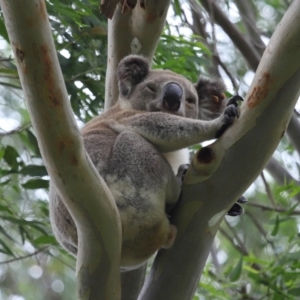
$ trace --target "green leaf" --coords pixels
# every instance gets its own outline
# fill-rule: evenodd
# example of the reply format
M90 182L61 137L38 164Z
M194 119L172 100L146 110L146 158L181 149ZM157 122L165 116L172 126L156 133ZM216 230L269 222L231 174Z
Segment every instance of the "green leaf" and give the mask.
M47 171L45 167L45 166L30 165L26 165L28 166L25 166L21 169L20 173L24 175L37 176L42 177L48 175Z
M26 189L35 189L44 188L48 189L49 187L49 180L37 179L32 179L21 185Z
M32 132L32 131L28 129L29 130L26 130L28 140L28 144L29 144L32 150L35 154L36 156L41 157L41 156L37 140L35 136Z
M276 216L275 224L273 229L271 233L271 236L276 236L278 234L280 222L278 214Z
M18 73L16 69L10 69L0 68L0 73L5 74L13 75L18 76Z
M11 166L11 171L17 171L19 163L18 163L17 159L19 156L18 152L12 147L13 146L8 145L5 150L3 157L6 163L10 166Z
M34 244L37 245L42 245L51 244L51 245L56 243L56 239L52 236L42 236L38 238L33 241Z
M233 282L238 281L240 277L242 272L243 258L244 257L241 257L238 262L237 264L229 275L230 280Z
M2 246L2 250L0 247L0 252L4 253L8 255L15 256L14 254L4 241L0 239L0 245Z
M16 85L11 83L3 82L4 81L1 82L0 80L0 85L6 86L12 88L16 89L20 89L21 90L22 89L20 85Z
M0 36L2 36L9 44L9 38L7 33L6 26L5 26L3 18L1 18L0 21Z
M288 292L289 295L299 296L300 294L300 285L299 287L290 289Z
M13 213L13 211L6 205L1 205L0 203L0 211L7 212L7 213L12 215Z
M245 256L244 259L245 263L246 262L254 264L252 263L267 265L270 263L266 260L261 259L251 256Z

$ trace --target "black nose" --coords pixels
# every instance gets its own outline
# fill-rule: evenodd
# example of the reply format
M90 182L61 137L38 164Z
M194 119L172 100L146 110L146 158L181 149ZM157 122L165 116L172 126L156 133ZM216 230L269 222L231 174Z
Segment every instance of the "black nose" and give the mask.
M165 86L163 97L163 107L169 111L178 111L178 110L180 106L183 94L183 90L182 89L178 84L174 83L170 83Z

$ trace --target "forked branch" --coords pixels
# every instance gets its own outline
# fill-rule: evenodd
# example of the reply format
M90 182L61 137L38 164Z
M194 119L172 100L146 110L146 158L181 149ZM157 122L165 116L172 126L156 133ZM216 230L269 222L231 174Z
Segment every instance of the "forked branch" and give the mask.
M121 228L117 208L109 190L86 154L73 114L58 61L46 10L44 0L1 0L0 2L11 44L14 52L21 81L34 130L36 134L43 158L49 174L61 197L71 213L77 228L79 243L77 259L77 293L79 299L120 299L120 286L119 269L121 245Z
M300 69L300 1L294 1L278 26L265 52L247 96L241 108L241 116L227 132L205 151L206 155L203 160L203 153L196 154L192 165L186 176L182 192L182 198L173 217L172 222L178 227L178 235L174 246L168 250L161 250L158 254L146 283L139 298L144 300L157 299L191 299L196 289L215 235L223 218L228 210L260 173L270 158L285 131L299 95Z

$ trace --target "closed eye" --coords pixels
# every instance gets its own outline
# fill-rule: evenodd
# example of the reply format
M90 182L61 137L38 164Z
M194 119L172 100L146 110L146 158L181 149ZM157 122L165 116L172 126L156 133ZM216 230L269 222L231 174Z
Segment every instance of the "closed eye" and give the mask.
M195 103L195 99L193 98L187 98L186 101L191 104L194 104Z
M147 85L146 88L152 92L156 92L156 90L154 86L152 85Z

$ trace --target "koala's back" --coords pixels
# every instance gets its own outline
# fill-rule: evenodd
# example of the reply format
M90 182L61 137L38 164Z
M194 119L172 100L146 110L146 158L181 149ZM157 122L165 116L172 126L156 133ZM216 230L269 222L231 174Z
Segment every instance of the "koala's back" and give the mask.
M121 265L126 267L141 264L168 241L171 228L165 212L166 197L173 197L173 195L167 195L168 186L175 177L171 167L153 145L136 133L128 131L117 133L109 127L111 120L119 120L137 112L131 111L121 111L113 107L109 112L93 119L82 130L82 134L85 148L96 168L107 184L115 200L119 210L122 224L122 252ZM59 241L67 250L76 255L77 251L77 234L74 222L52 185L50 189L50 215L54 233ZM178 191L174 191L174 197L178 197Z

